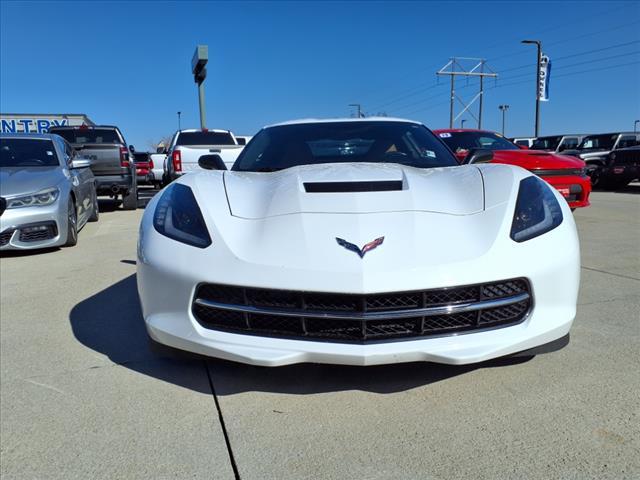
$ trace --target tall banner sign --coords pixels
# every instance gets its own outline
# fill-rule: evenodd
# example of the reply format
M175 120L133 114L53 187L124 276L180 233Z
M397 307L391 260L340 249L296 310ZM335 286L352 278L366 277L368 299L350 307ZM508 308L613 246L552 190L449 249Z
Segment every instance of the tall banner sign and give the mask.
M549 84L551 69L551 62L548 56L544 55L541 57L539 77L538 88L538 96L541 101L549 101Z

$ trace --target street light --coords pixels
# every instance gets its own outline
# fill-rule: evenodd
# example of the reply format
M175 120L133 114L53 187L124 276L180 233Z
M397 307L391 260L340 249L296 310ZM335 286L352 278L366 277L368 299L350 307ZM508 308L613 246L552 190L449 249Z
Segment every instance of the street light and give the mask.
M535 128L535 137L538 137L539 133L539 123L540 101L539 86L540 88L540 74L542 51L542 46L541 41L537 40L522 40L521 43L526 44L535 44L537 47L537 60L536 83L535 87L536 89L536 105Z
M638 132L637 131L637 124L640 123L640 120L635 120L634 123L634 133Z
M461 122L461 129L464 129L464 124L466 121L466 119L462 119Z
M181 111L179 111L177 112L178 120L178 130L181 130Z
M499 110L503 111L502 112L502 134L504 137L505 133L505 118L506 112L509 108L509 105L507 104L501 104L503 105L499 105Z

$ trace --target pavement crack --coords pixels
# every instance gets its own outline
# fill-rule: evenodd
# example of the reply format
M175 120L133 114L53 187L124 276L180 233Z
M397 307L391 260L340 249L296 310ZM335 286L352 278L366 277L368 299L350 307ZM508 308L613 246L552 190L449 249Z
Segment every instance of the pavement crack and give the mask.
M596 272L610 275L622 278L638 281L640 281L640 278L633 277L625 275L610 272L593 268L589 267L582 266L581 268L587 270Z
M206 371L209 383L214 400L226 445L230 461L234 474L235 480L240 480L240 476L231 446L229 437L228 433L217 395L215 389L211 374L208 363L205 361L203 361L205 370Z

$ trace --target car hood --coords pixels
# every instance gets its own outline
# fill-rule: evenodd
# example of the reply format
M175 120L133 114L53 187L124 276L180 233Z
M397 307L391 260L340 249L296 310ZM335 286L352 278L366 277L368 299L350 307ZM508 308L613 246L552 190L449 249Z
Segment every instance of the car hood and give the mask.
M492 162L519 166L528 170L543 169L575 169L584 167L584 162L577 158L546 151L538 150L498 150L493 152L494 156Z
M477 167L469 166L423 169L394 164L361 163L357 164L330 164L301 166L270 173L242 172L225 172L224 177L225 188L231 214L236 217L250 219L260 219L298 213L373 213L418 211L457 215L469 215L482 211L484 207L484 195L482 177ZM385 191L352 191L363 186L363 182L368 188L377 189L384 187L393 189ZM336 191L336 182L340 182L342 191ZM330 192L314 192L313 189L330 190Z
M55 186L63 180L65 176L62 169L56 165L49 167L6 167L0 168L0 196L7 197L17 195L34 193L41 190Z

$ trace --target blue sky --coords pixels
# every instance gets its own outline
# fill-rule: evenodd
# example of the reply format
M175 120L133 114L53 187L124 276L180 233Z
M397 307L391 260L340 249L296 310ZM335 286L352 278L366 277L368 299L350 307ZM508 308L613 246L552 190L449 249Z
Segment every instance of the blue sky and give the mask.
M381 113L420 120L433 129L449 126L448 79L438 81L434 72L453 56L484 57L499 76L498 81L486 80L483 128L501 130L500 103L509 104L506 135L532 135L535 99L535 48L518 43L523 38L541 39L553 63L549 102L542 104L541 133L592 132L632 129L634 120L640 119L640 2L591 2L243 2L225 3L191 2L0 2L0 111L26 113L86 112L95 122L119 125L130 143L141 149L178 128L176 112L182 110L182 127L199 127L197 93L190 71L190 59L197 44L208 44L210 57L206 85L208 127L230 129L239 134L253 134L263 125L295 118L349 116L349 103L362 103L365 113ZM459 94L471 99L477 86L459 80ZM473 119L465 114L466 127L474 127Z

